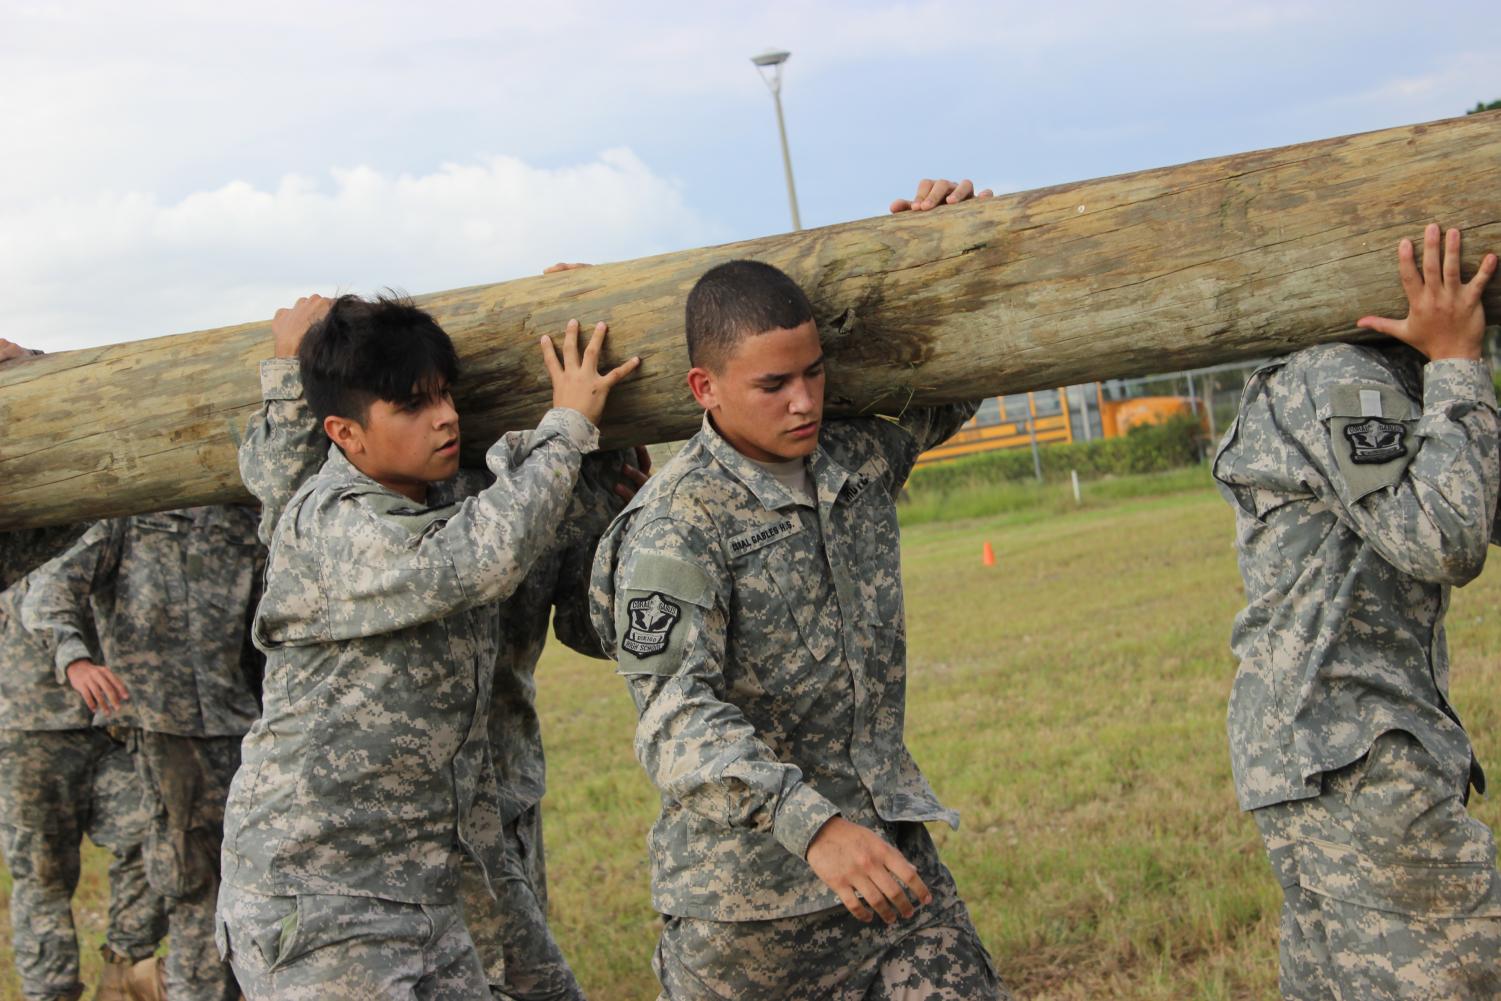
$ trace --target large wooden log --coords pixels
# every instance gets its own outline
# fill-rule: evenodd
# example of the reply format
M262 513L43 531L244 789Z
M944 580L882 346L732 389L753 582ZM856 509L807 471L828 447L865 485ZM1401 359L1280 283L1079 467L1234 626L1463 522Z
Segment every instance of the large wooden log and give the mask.
M531 426L550 398L535 346L539 333L560 331L568 318L611 321L613 356L643 355L641 375L613 396L603 427L609 444L647 443L684 437L696 428L700 414L683 385L682 302L693 281L710 265L738 256L775 262L804 284L815 304L830 363L830 410L837 413L864 412L1185 368L1278 352L1351 333L1353 320L1366 311L1401 316L1404 308L1394 266L1394 244L1432 219L1464 229L1466 276L1486 249L1501 249L1501 112L1238 155L1020 193L923 215L880 217L821 229L420 297L455 339L465 366L458 399L471 459L503 429ZM233 443L258 402L257 361L268 353L269 327L263 322L49 356L0 368L0 529L242 499ZM1486 296L1490 316L1501 314L1500 280Z

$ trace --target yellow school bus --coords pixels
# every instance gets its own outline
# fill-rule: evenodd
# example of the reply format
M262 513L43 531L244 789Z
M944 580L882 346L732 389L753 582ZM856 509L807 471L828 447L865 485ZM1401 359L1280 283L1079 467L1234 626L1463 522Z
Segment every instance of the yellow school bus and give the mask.
M985 399L974 417L947 441L919 456L918 466L999 449L1030 447L1034 435L1038 445L1096 440L1122 435L1137 425L1157 422L1182 414L1193 414L1202 410L1194 398L1179 396L1138 396L1121 399L1108 399L1099 384L1089 384Z

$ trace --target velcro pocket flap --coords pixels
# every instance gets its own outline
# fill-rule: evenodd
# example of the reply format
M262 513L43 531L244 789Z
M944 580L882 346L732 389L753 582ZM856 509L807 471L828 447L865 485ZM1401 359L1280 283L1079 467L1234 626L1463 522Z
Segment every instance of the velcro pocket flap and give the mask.
M1298 844L1297 856L1300 885L1307 891L1376 910L1406 915L1433 917L1501 917L1501 880L1493 863L1470 863L1445 860L1377 858L1343 845L1312 839Z
M622 589L662 592L676 598L706 608L712 606L714 590L708 574L695 564L668 556L651 553L641 553L633 559L622 583Z

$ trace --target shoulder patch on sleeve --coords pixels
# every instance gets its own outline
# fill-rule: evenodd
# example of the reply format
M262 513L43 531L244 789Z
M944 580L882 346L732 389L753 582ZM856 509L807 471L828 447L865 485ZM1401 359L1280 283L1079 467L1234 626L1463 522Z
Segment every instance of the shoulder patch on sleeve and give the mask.
M1396 484L1404 473L1416 449L1412 439L1412 424L1419 416L1416 405L1403 392L1392 386L1375 383L1351 382L1331 387L1323 416L1327 421L1331 444L1349 499L1353 501Z
M673 630L681 621L683 608L661 592L653 592L647 595L628 598L626 602L627 623L620 642L621 649L641 660L664 652L671 642Z

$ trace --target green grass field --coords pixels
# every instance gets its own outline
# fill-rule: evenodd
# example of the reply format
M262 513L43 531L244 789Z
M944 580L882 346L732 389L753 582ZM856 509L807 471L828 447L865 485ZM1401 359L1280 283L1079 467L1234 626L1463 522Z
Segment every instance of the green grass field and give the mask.
M941 797L964 814L960 832L935 831L985 942L1016 995L1029 998L1256 999L1276 997L1276 917L1279 900L1251 822L1235 809L1224 737L1224 706L1234 669L1225 638L1241 597L1231 542L1232 517L1200 470L1085 485L1085 505L1076 506L1067 487L1032 488L1031 502L978 497L916 499L903 530L911 666L907 740ZM633 711L623 683L602 663L574 657L555 647L543 658L541 691L551 770L546 808L553 924L592 999L611 1001L655 998L649 963L658 923L648 904L644 838L656 801L631 753ZM1501 569L1455 595L1449 618L1455 697L1484 760L1501 760ZM77 908L89 942L97 942L103 914L103 860L93 852ZM1494 800L1473 807L1494 828L1501 814ZM6 961L0 997L19 997ZM981 546L989 540L998 565L982 567Z

